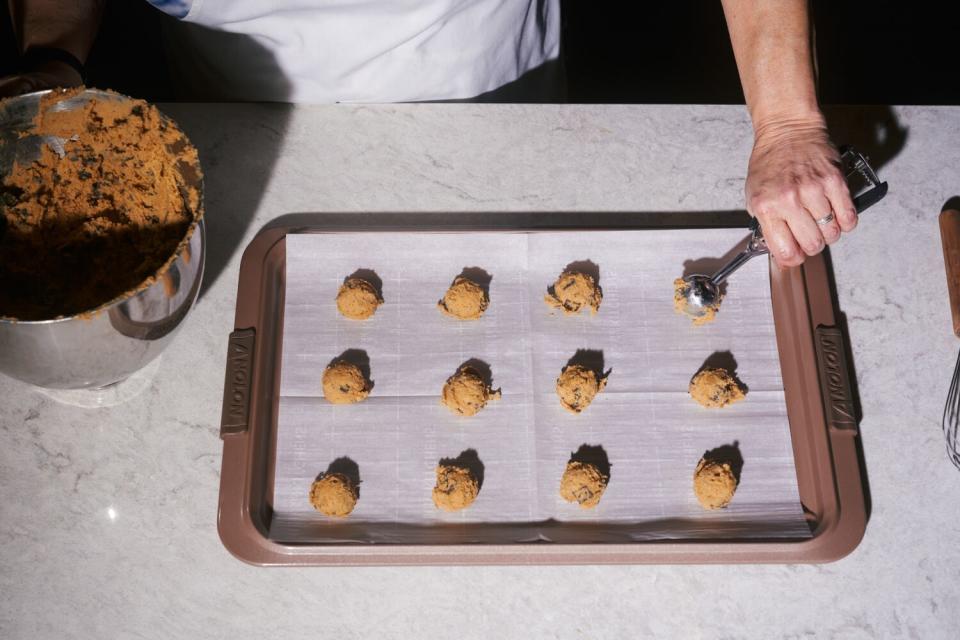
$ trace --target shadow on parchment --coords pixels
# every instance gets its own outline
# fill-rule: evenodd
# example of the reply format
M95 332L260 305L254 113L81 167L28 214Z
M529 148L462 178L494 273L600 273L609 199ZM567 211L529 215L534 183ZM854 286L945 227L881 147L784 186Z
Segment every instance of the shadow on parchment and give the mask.
M331 462L325 472L320 473L315 480L321 480L324 476L334 474L340 474L348 478L355 489L358 500L360 496L360 484L361 482L358 464L350 458L345 456L341 456Z
M703 454L703 459L709 462L713 462L721 464L729 464L732 473L738 485L739 485L744 464L744 460L737 440L730 444L726 444L708 451Z
M464 267L457 278L463 278L479 285L489 300L489 291L493 276L483 268L475 266L470 267Z
M343 362L351 364L357 367L368 384L371 391L374 387L374 382L371 378L371 369L369 356L365 350L357 349L348 349L331 360L327 366Z
M457 369L458 372L464 369L469 369L476 373L481 379L486 387L492 388L493 384L493 378L492 369L489 363L478 358L472 358L463 362Z
M377 296L380 300L383 300L383 283L381 278L374 270L366 268L360 268L344 278L344 284L353 279L357 279L367 283L374 288Z
M484 477L484 464L479 458L477 451L471 448L463 451L455 458L443 458L439 460L439 466L453 466L466 469L476 481L478 486L478 491L482 489Z
M578 349L565 365L564 370L568 367L575 366L579 366L595 373L598 381L606 379L612 371L612 369L604 371L605 365L604 353L602 350L584 349Z
M566 273L580 273L590 276L594 281L598 288L600 287L600 266L591 260L587 259L588 260L580 260L569 263L562 271Z
M722 369L728 372L733 378L736 383L745 394L749 393L749 387L741 380L737 374L738 363L732 352L728 350L716 351L706 358L697 373L706 369Z
M607 454L603 447L599 445L582 444L577 451L572 453L569 462L578 462L592 465L604 476L609 479L610 475L611 465Z

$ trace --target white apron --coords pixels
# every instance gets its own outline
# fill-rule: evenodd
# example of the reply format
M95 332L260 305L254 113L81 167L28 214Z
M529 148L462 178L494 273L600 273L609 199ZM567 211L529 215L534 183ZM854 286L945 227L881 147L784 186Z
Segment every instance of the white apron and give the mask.
M466 99L494 90L559 57L559 0L191 0L150 0L155 6L182 20L168 27L168 56L175 79L192 98L231 100L258 100L305 103L355 102L366 103Z

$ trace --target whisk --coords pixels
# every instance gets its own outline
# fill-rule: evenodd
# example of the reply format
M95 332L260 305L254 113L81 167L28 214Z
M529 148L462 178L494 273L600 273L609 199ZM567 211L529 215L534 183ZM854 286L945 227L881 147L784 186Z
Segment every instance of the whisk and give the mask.
M949 209L941 213L939 219L947 278L947 284L952 314L954 333L960 338L960 211ZM948 456L955 466L960 470L960 354L950 384L942 421Z

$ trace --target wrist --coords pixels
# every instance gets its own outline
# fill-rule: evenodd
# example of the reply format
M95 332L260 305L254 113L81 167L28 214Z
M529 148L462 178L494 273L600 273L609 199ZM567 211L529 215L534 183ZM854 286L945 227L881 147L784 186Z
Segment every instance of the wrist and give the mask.
M808 109L765 114L763 118L754 119L754 137L755 145L759 145L769 142L777 142L798 135L807 135L814 134L826 136L827 128L825 118L820 110L814 107L812 110Z

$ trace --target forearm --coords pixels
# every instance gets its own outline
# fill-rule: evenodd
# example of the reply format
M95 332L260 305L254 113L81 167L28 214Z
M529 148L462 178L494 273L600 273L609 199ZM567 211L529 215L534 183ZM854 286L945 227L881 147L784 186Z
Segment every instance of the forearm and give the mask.
M817 104L811 48L809 16L806 0L721 0L724 10L743 90L756 134L760 135L766 129L787 125L807 123L822 125L822 115Z
M63 49L85 63L98 30L103 7L105 0L8 0L14 31L21 53L32 47L49 47Z
M843 177L838 168L839 158L829 139L824 118L817 104L807 0L722 0L742 86L753 124L755 138L745 185L747 209L760 223L773 259L783 268L803 263L804 254L812 256L856 226L856 213Z

